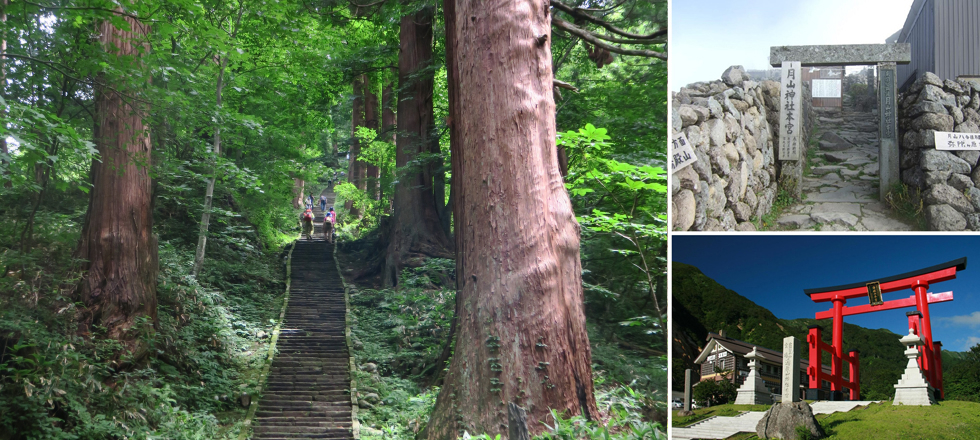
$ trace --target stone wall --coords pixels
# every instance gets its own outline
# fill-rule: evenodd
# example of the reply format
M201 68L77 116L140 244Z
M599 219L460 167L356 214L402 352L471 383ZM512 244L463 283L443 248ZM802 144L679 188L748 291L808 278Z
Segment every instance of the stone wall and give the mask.
M935 150L935 131L970 133L980 133L980 82L944 80L931 73L925 73L899 97L900 163L902 182L912 189L918 191L924 206L924 212L929 229L945 231L980 230L980 169L977 165L980 158L980 151L958 151L954 152Z
M733 66L724 72L721 80L690 84L672 96L672 126L674 133L683 132L695 150L697 162L671 175L672 209L672 229L679 231L755 230L754 221L769 213L778 191L777 183L782 174L776 153L780 99L780 83L773 81L756 82L749 80L741 66ZM805 149L813 121L808 88L804 88L804 132L802 144ZM805 161L806 150L800 154ZM798 185L795 180L790 185Z

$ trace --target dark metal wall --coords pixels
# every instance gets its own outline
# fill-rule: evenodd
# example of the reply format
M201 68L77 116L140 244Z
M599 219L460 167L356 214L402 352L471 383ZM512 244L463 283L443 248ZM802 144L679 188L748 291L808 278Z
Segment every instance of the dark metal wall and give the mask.
M912 52L912 60L911 64L897 66L897 83L902 90L924 72L935 72L935 25L934 0L916 0L913 5L898 42L911 44Z
M898 65L897 70L897 83L904 88L925 72L932 72L944 79L953 79L962 75L980 75L980 2L973 0L916 0L913 4L898 42L910 43L912 47L912 62L907 65Z
M936 36L935 55L935 73L944 79L953 79L961 75L980 75L980 2L973 0L932 0L935 5L935 28Z

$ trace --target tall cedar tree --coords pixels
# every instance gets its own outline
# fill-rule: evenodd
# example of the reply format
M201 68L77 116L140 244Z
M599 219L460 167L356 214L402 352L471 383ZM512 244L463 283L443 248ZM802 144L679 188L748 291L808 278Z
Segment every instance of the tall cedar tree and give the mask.
M359 158L361 148L359 140L356 136L357 128L364 126L364 76L358 75L353 82L352 125L352 138L349 153L348 178L348 182L353 184L359 189L365 189L364 182L364 178L366 174L365 164ZM353 206L353 201L349 200L345 204L345 209L349 210L351 217L356 218L360 217L360 208Z
M369 79L366 79L364 89L365 123L366 127L373 130L377 133L379 130L379 102L377 94L375 92L376 87L371 87ZM368 197L373 200L380 200L381 195L380 188L380 167L372 164L366 164L366 185Z
M442 200L436 200L433 182L435 167L431 161L419 160L421 155L438 149L438 137L434 135L433 96L434 82L431 68L433 35L432 30L433 9L428 7L402 17L400 27L399 76L400 91L397 108L396 168L401 174L395 187L390 239L383 275L384 286L396 286L400 270L407 265L418 264L423 256L443 258L453 258L452 243L442 227L437 206Z
M457 254L457 343L447 376L436 402L426 433L428 439L455 439L463 431L507 435L507 403L512 402L526 408L531 435L542 432L551 410L570 415L582 414L593 420L597 415L591 371L591 351L585 325L579 246L579 230L557 161L550 44L550 13L548 0L508 0L489 8L478 0L447 1L445 5L449 67L453 135L459 135L452 155Z
M130 331L141 318L148 318L155 323L157 306L156 289L158 268L157 241L152 232L151 181L149 175L151 160L151 140L143 119L148 109L130 96L123 96L121 84L101 84L95 91L96 118L94 139L101 158L92 162L91 173L93 185L88 209L76 257L85 261L82 266L83 273L78 292L84 307L81 317L82 331L88 331L96 326L104 328L106 337L123 341L128 351L138 357L145 348L138 345L136 333ZM126 14L123 18L131 29L118 29L108 20L101 22L99 40L105 50L113 52L119 62L130 62L137 66L141 63L140 56L150 49L146 41L148 27Z

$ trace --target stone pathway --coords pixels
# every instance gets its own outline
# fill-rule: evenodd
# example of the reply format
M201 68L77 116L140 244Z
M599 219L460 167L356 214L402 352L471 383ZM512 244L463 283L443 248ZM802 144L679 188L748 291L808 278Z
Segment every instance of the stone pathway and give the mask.
M911 225L894 218L888 205L879 200L878 139L878 125L876 116L869 112L858 112L846 104L842 113L818 112L815 126L821 135L815 159L811 161L810 174L804 176L802 184L803 202L787 208L776 222L777 228L783 230L862 231L905 231L913 229Z
M254 424L253 439L352 439L352 401L350 393L350 358L345 336L346 324L346 307L343 284L333 257L334 245L325 241L320 230L324 216L316 206L318 224L313 240L301 239L295 243L291 259L290 296L278 345L278 353L273 362L265 389L259 403ZM332 204L333 193L328 193L328 202Z
M765 412L759 411L751 411L732 417L722 417L718 416L709 418L687 427L679 428L671 428L670 439L724 439L732 436L740 432L755 432L757 423L763 418ZM880 403L876 401L818 401L810 405L815 415L820 414L831 414L835 412L848 412L859 406L866 406L872 403Z

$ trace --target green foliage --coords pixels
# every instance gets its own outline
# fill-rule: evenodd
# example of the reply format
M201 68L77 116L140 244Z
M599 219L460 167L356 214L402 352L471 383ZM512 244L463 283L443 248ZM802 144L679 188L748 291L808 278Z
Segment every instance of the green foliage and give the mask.
M357 378L361 409L357 415L363 425L362 438L413 439L414 433L426 423L439 388L424 388L417 382L447 366L435 364L445 345L445 337L448 332L455 305L455 261L442 259L428 259L421 267L404 269L400 278L400 290L359 290L351 296L351 309L354 319L352 328L353 354L361 365L370 362L378 366L375 373L358 372Z
M795 428L795 432L797 440L812 440L812 435L809 429L804 425L800 425Z
M900 182L894 184L890 192L886 195L885 200L893 211L902 219L915 226L915 230L927 230L928 228L924 212L924 202L922 196L918 190L910 187Z
M131 438L213 439L234 436L245 412L236 401L240 393L257 394L257 374L263 365L268 339L282 297L264 292L283 291L281 275L274 267L275 256L264 255L251 243L252 250L233 250L220 242L213 246L227 259L205 271L201 285L189 275L191 253L164 241L160 251L161 269L158 292L158 321L154 327L146 319L138 332L150 348L150 356L127 369L106 362L122 349L117 341L78 335L74 326L80 311L63 288L77 275L70 270L70 259L38 260L45 253L37 251L19 257L19 271L0 280L0 349L0 430L22 438L69 439ZM57 236L42 228L37 232L40 243ZM36 283L24 283L19 279L30 272ZM66 245L54 241L49 250Z
M630 263L640 276L634 287L637 291L646 291L657 302L652 306L654 318L631 316L621 321L627 326L642 326L646 335L661 334L662 346L666 346L665 324L661 305L666 299L657 295L655 283L665 275L665 256L659 251L666 238L666 214L664 200L666 196L665 173L662 167L649 165L635 165L612 158L613 147L606 129L587 124L577 131L568 131L559 135L558 144L566 149L569 156L569 172L566 185L577 202L591 206L591 210L577 217L578 222L585 228L584 237L606 236L601 239L606 252L614 254ZM586 279L587 292L601 292L605 297L616 296L613 292L597 283L593 285Z
M334 207L345 206L346 202L351 201L353 207L361 211L361 218L354 217L345 212L338 213L337 234L342 239L353 240L363 236L378 226L379 218L379 209L382 205L382 201L372 199L366 191L358 189L353 183L345 182L333 186L336 197Z
M958 400L980 402L980 343L963 353L958 353L943 351L944 385L945 397L950 400Z
M730 371L718 373L723 377L721 381L708 380L699 382L692 387L692 397L694 402L703 407L709 406L722 405L734 402L737 394L737 389L735 385L731 380L732 375Z

